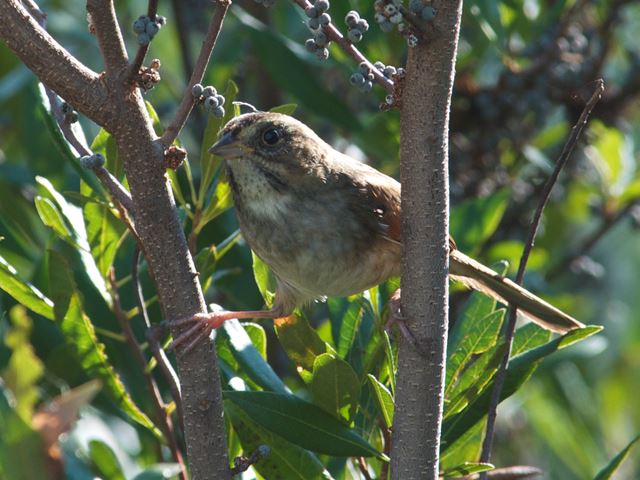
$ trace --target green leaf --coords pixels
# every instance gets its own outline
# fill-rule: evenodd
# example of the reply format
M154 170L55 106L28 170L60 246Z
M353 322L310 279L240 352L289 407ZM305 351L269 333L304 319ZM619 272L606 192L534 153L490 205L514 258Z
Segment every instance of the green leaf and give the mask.
M44 479L50 477L45 461L43 443L39 433L33 430L28 422L23 419L13 408L14 400L4 385L0 381L0 433L0 473L7 479Z
M465 462L457 466L446 470L440 475L446 478L454 478L465 477L472 474L487 471L492 470L496 467L490 463L474 462Z
M248 454L262 445L267 445L270 450L270 454L258 461L253 467L262 477L269 479L305 480L326 479L332 478L316 456L300 447L287 441L280 436L266 429L256 422L242 409L237 406L231 401L225 399L224 404L225 413L229 418L235 431L240 439L244 451Z
M485 352L496 344L504 318L505 312L503 308L490 313L484 317L480 318L473 318L465 316L460 322L464 336L448 358L447 366L446 381L447 388L445 394L453 388L459 375L473 356Z
M471 458L479 458L486 425L486 419L477 423L460 437L452 444L446 445L442 445L440 459L440 469L447 470L465 462Z
M252 250L253 268L254 277L259 290L266 304L269 308L273 305L273 301L275 297L275 293L277 285L276 279L268 265L264 262Z
M348 422L352 419L358 404L358 400L360 392L360 384L358 376L350 365L340 358L330 353L324 353L316 357L314 361L310 387L314 403L338 418L342 418Z
M243 326L238 320L235 319L224 322L222 330L228 337L230 350L236 360L245 373L258 385L267 390L280 393L287 393L287 388L265 359L266 339L266 335L263 329L260 334L262 343L260 352L255 346L252 339ZM256 324L250 324L249 330L253 330L254 337L256 335L255 328Z
M510 194L509 190L505 189L487 197L467 200L452 209L450 231L460 250L469 253L473 253L494 233L500 222L507 206Z
M293 103L286 103L288 104L283 104L272 108L268 111L272 112L279 113L287 115L293 115L298 106L297 104Z
M53 229L55 233L62 238L72 242L75 246L75 243L71 237L71 232L65 223L61 214L54 204L48 199L40 196L36 196L34 201L36 209L41 219L45 225Z
M109 446L100 440L91 440L89 443L89 456L100 474L105 478L112 480L125 480L125 476L115 454Z
M303 448L320 453L336 456L382 456L379 452L354 431L316 405L305 401L293 395L268 392L244 392L224 391L223 395L225 399L232 402L243 410L253 420L265 428L291 442Z
M327 352L327 344L321 339L317 333L311 326L305 317L298 313L295 313L291 316L274 319L274 324L280 343L289 357L296 365L308 371L312 371L316 357Z
M28 316L25 308L21 305L16 305L10 310L11 326L5 337L5 343L12 351L8 363L2 373L1 377L15 398L15 411L27 422L31 421L34 408L40 397L40 390L38 384L45 370L44 365L36 354L29 340L32 328L32 321Z
M348 298L330 298L327 303L330 317L334 342L337 347L337 353L342 358L346 358L355 340L364 315L364 305L365 301L362 294Z
M200 222L197 225L196 231L200 232L205 225L213 220L232 206L232 193L230 185L226 178L226 174L223 172L219 177L212 196L202 213Z
M603 327L595 326L589 326L571 331L545 344L514 357L510 361L500 399L501 402L517 391L531 375L541 360L555 352L601 331ZM493 382L463 411L444 422L442 438L444 445L452 444L486 415L490 403Z
M104 347L98 340L93 326L84 312L80 297L71 273L65 259L55 251L49 250L47 257L49 276L49 282L54 303L55 320L59 324L68 345L89 377L101 379L104 385L104 390L121 410L132 419L153 432L158 438L162 439L162 434L153 424L150 420L135 404L108 360Z
M95 153L101 154L105 159L105 167L114 177L120 181L124 178L124 165L119 155L115 138L105 130L101 128L93 140L91 146L91 150Z
M0 255L0 288L12 297L18 302L32 311L53 321L54 317L53 302L44 295L35 287L29 283L20 279L16 270Z
M390 429L393 423L393 418L395 405L393 397L390 391L372 375L368 373L368 378L374 391L377 405L380 412L385 422L386 427Z
M627 444L627 446L611 459L611 461L601 470L598 473L594 478L594 480L609 480L621 464L625 459L633 446L640 440L640 435L638 435Z
M620 130L614 127L607 127L601 122L595 120L590 127L590 131L597 136L591 147L585 150L586 155L590 160L601 178L604 189L607 195L616 196L623 192L631 173L635 167L635 162L632 156L633 148Z

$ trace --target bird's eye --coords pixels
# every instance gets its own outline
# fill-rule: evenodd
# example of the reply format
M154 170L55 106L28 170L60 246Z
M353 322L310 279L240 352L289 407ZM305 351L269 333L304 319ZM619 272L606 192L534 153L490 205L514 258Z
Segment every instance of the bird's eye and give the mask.
M281 131L280 130L275 128L272 128L265 131L262 136L264 142L268 145L275 145L282 137Z

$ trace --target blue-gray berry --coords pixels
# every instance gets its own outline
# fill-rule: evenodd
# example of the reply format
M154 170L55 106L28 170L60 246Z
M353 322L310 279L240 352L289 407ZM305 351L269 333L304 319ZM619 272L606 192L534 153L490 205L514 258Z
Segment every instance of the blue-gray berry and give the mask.
M369 27L369 25L366 19L359 19L357 23L357 28L363 32L361 33L364 33L368 31Z
M385 101L388 105L392 105L393 104L395 100L393 95L390 94L385 97Z
M214 98L216 98L217 101L219 106L221 106L225 104L225 100L226 100L224 96L220 94L216 94Z
M158 15L156 15L155 20L155 21L159 26L163 26L165 25L167 20L166 17Z
M324 31L320 30L314 35L315 44L318 46L323 47L327 46L328 42L328 38L326 33Z
M356 72L351 75L350 79L350 83L356 86L360 86L364 85L365 81L366 81L363 75L359 72Z
M390 21L386 20L385 21L379 24L380 28L384 33L388 33L392 31L393 29L393 25Z
M205 87L202 93L203 96L206 97L211 97L216 95L217 93L216 89L212 86L209 86Z
M213 116L217 118L221 118L224 117L225 113L225 111L224 107L220 106L216 106L211 112Z
M101 167L105 164L105 160L102 154L96 153L98 154L88 155L82 156L79 160L82 167L88 169L95 169Z
M422 9L421 13L421 16L423 20L427 21L431 21L435 18L436 14L436 10L431 6L426 6Z
M192 93L193 97L198 98L201 96L204 90L204 88L201 84L197 83L192 88Z
M363 34L359 29L355 28L348 30L348 34L347 36L349 40L353 43L356 43L362 40Z
M372 89L373 85L373 82L369 80L368 82L367 80L361 88L363 90L361 91L368 92Z
M358 68L360 73L364 75L368 74L370 72L370 68L369 65L365 62L361 62Z
M383 73L385 77L390 78L395 74L396 74L396 68L393 66L389 65L384 68Z
M329 55L329 50L326 48L318 48L315 53L317 57L321 60L325 60L328 59Z
M146 25L145 22L140 19L137 19L133 24L133 29L135 33L139 34L145 32Z
M152 39L159 30L159 26L155 23L148 23L146 26L145 31Z
M306 50L310 52L310 53L314 53L318 47L314 39L312 38L310 38L305 41L305 46Z
M310 18L314 18L318 17L319 13L318 9L314 6L310 6L305 9L305 14Z
M384 6L384 13L388 16L394 15L397 11L398 11L396 6L394 4L390 3Z
M209 96L204 99L204 105L207 110L211 110L218 107L219 105L217 98L214 96Z
M411 34L407 37L407 43L409 47L414 47L418 45L418 39L415 35Z
M307 21L307 25L310 29L314 30L317 30L319 27L320 26L318 18L311 18Z
M389 17L389 21L393 24L398 24L402 22L403 20L403 15L399 12L398 12Z
M357 11L353 10L347 13L345 17L345 23L350 27L354 27L360 19L359 13Z
M151 39L149 35L145 32L138 34L137 39L139 45L147 45L149 44Z
M387 18L384 14L377 12L374 16L376 23L381 23L387 20Z
M320 25L324 26L328 25L331 21L331 16L327 13L322 13L318 19Z
M419 14L422 10L424 6L424 4L423 0L410 0L409 5L409 9L414 13Z
M374 67L379 70L382 71L386 68L385 67L384 63L380 61L376 61L374 64Z
M317 0L315 3L315 8L319 10L321 12L325 12L329 9L330 5L328 0Z

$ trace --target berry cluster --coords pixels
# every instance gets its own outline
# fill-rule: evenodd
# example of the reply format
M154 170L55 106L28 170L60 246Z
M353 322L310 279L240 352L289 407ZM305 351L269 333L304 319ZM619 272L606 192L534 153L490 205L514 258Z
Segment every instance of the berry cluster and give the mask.
M216 118L222 118L225 114L225 110L223 106L225 102L225 97L217 92L213 86L208 86L204 87L200 84L195 84L192 89L192 94L197 103L202 103L206 109Z
M345 18L345 22L348 28L347 37L351 43L357 43L362 40L364 33L368 31L369 25L366 19L360 18L359 12L352 10L346 14Z
M76 111L66 102L62 102L61 109L64 116L64 121L68 123L74 123L78 121L78 115Z
M309 52L314 53L321 60L326 60L329 55L328 46L330 41L324 29L331 21L331 17L327 12L330 6L329 0L315 0L312 5L305 9L305 13L308 18L307 25L313 33L313 38L306 39L305 47Z
M94 170L94 169L102 167L105 163L105 159L103 155L99 153L94 154L82 156L79 160L82 167L88 169Z
M133 24L133 31L138 34L137 39L139 45L148 45L153 37L157 34L161 27L166 24L166 18L162 16L157 15L152 19L148 16L140 16Z
M435 8L423 0L410 0L409 5L410 11L423 20L428 22L433 20L435 18L436 12Z
M415 27L416 21L429 22L435 18L436 10L430 4L430 0L410 0L409 5L409 12L403 9L402 4L400 0L376 0L374 4L375 12L375 20L379 25L382 31L388 33L392 31L397 24L398 32L406 38L408 46L413 47L417 45L419 41L419 35ZM405 15L410 17L408 22Z
M351 84L359 88L362 92L367 92L371 90L373 86L373 81L375 77L370 67L366 62L362 62L359 66L358 71L352 74L350 78Z

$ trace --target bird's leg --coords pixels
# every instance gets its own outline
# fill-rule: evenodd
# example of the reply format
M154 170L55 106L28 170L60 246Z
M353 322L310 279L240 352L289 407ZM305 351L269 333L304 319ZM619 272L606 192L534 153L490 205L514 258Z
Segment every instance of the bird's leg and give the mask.
M180 351L184 354L188 353L202 340L208 338L213 330L219 328L225 321L233 319L268 318L275 318L283 316L282 310L274 308L270 310L242 311L221 311L206 313L198 313L191 316L162 322L163 327L189 327L174 338L168 349L176 349L186 344Z
M421 356L426 357L426 353L411 330L409 328L402 313L401 304L401 290L399 287L389 299L388 304L389 314L388 319L385 325L385 330L391 331L393 325L397 325L403 337L419 352Z

